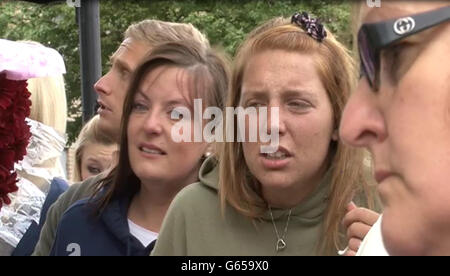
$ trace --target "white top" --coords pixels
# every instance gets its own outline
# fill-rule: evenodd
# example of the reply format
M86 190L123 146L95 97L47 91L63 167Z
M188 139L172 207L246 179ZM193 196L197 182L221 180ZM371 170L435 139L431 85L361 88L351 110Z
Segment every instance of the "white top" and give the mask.
M381 227L382 216L381 214L376 222L369 231L363 240L355 256L389 256L389 255L384 245L382 236Z
M152 242L157 239L158 235L158 233L153 232L146 229L134 223L129 219L128 218L129 230L130 228L130 233L135 237L146 247Z

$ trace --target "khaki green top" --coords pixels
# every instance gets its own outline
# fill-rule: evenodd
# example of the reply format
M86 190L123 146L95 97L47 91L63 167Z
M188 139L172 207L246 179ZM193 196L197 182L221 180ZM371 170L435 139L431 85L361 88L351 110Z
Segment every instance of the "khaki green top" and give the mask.
M326 200L330 182L330 173L328 173L312 193L300 204L292 209L287 232L284 238L287 245L284 250L276 252L277 237L268 211L263 219L253 221L237 212L233 207L227 206L225 216L221 216L220 203L218 195L218 168L211 159L205 161L200 170L200 182L189 185L177 194L168 211L152 255L207 255L232 256L247 255L256 256L261 255L265 256L272 255L317 255L317 244L322 234L322 225L324 212L327 206ZM287 221L289 210L273 209L274 220L280 236L283 236Z

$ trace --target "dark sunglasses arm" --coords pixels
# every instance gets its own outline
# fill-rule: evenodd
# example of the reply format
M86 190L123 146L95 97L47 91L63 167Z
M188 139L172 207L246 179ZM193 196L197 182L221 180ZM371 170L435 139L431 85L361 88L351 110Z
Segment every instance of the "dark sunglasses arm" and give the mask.
M409 17L413 18L415 22L415 26L414 30L403 35L399 35L394 32L394 24L399 18L394 19L378 23L365 24L361 27L364 28L368 31L370 43L376 48L380 48L385 47L399 40L424 30L430 28L443 22L450 20L450 6L431 11L410 16Z

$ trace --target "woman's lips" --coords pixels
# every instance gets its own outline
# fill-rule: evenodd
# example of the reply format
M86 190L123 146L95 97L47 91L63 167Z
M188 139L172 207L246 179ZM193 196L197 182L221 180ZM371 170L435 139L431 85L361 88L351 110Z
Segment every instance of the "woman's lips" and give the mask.
M283 147L279 147L277 151L274 153L269 154L265 153L261 153L260 156L263 167L267 169L273 169L271 170L281 169L287 166L292 156L289 151L285 148Z

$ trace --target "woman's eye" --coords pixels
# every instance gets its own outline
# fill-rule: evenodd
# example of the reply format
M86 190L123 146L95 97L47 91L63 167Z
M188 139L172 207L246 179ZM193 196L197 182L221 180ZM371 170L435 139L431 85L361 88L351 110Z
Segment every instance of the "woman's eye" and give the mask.
M183 113L179 111L175 108L176 109L172 109L169 113L170 116L172 120L178 121L183 119L184 117Z
M88 166L88 169L89 173L95 175L101 173L102 171L101 169L96 167L90 166Z
M290 101L289 103L288 101L288 106L295 109L303 109L311 107L311 104L305 101Z
M249 102L244 106L247 107L253 107L257 108L266 106L267 105L261 102L253 101L251 101Z
M390 71L391 73L395 71L397 63L399 56L400 50L399 46L393 46L386 50L386 57L385 59L387 64L389 64Z
M386 49L383 55L383 62L385 63L385 67L387 71L387 74L391 77L394 82L397 82L400 78L402 74L402 70L400 69L404 69L402 56L405 54L406 48L411 44L407 43L401 43L394 45Z
M142 111L146 111L148 109L146 105L139 103L133 103L132 107L132 111L138 111L136 112Z

